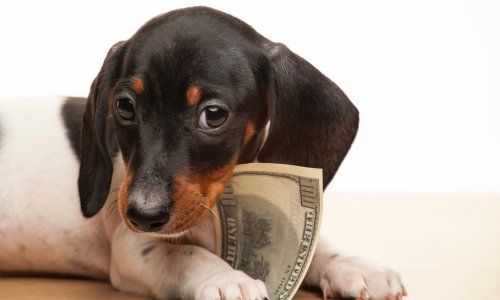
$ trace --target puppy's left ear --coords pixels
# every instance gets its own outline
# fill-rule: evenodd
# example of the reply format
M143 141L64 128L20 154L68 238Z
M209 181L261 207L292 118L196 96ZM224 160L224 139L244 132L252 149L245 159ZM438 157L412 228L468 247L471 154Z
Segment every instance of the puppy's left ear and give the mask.
M269 90L270 127L266 141L258 156L258 162L289 164L323 169L323 177L324 189L329 184L347 153L356 135L359 121L359 112L340 88L308 62L291 51L284 45L270 42L264 47L271 65L272 73L270 77Z
M109 146L107 141L109 137L110 133L108 122L110 97L112 92L113 84L119 76L124 52L123 42L119 42L110 49L101 69L98 75L92 83L91 88L83 118L83 122L80 149L81 156L80 163L80 171L78 181L81 209L84 216L89 218L95 215L104 205L109 193L113 170L113 164L111 159Z

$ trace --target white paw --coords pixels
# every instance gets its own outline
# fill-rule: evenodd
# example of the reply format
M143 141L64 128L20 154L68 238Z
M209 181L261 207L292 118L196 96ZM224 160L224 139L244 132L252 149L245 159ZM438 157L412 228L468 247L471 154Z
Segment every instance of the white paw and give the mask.
M201 283L197 288L194 300L268 300L267 289L262 281L253 279L241 271L230 270L232 271L225 271L216 273L207 280Z
M363 299L378 300L401 300L407 293L403 285L399 272L391 268L387 267L376 261L363 257L344 255L339 255L331 258L326 263L326 267L322 273L319 285L323 291L325 299L328 297L332 298L334 297L351 298L359 300Z

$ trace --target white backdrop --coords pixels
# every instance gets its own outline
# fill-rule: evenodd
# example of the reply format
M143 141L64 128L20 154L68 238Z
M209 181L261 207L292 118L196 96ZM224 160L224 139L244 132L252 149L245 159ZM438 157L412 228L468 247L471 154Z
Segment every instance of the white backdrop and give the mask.
M500 1L414 1L364 2L352 1L306 2L228 1L87 1L76 3L72 1L0 1L0 98L40 95L69 95L86 96L91 82L97 73L110 46L131 36L145 21L158 14L177 8L203 4L225 11L247 22L266 37L285 44L291 49L308 60L342 88L361 112L360 130L351 151L327 192L375 192L500 193Z

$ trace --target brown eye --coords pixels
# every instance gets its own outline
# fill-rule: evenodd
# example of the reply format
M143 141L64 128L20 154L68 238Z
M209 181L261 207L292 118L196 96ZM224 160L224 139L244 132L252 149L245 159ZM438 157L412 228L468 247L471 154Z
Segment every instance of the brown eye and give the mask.
M228 117L228 112L225 110L221 108L215 107L209 107L205 109L204 109L201 115L200 116L199 123L199 127L203 129L208 129L215 128L219 127L224 124Z
M121 117L125 120L133 120L135 116L135 110L132 102L128 99L119 99L117 102L117 111Z

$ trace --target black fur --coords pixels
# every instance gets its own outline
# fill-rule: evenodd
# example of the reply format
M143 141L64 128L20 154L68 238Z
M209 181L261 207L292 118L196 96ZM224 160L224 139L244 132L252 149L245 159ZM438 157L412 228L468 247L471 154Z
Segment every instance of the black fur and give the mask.
M189 248L184 250L184 255L188 256L192 256L194 253L194 252L193 248Z
M157 246L154 245L152 245L148 247L143 250L141 254L143 256L145 256L150 252Z
M61 109L61 115L63 119L66 129L66 133L69 140L72 148L76 156L80 159L80 148L81 132L83 113L85 109L86 102L86 98L68 97L65 101Z
M80 149L82 125L83 113L84 115L87 99L85 98L71 97L67 97L61 109L61 115L66 128L67 137L74 152L78 159L80 159ZM118 152L118 144L116 138L116 131L113 118L109 118L107 126L108 133L107 140L107 145L109 149L111 157L115 157Z
M273 44L267 49L273 67L274 79L272 90L274 94L271 103L271 124L267 140L258 157L259 162L289 164L323 169L323 179L324 189L329 184L347 153L357 133L360 114L341 89L313 66L281 44Z
M239 154L238 163L252 162L258 156L260 162L284 163L310 167L323 168L325 188L333 177L355 137L358 125L358 111L343 92L332 82L306 61L282 45L269 41L244 22L222 12L202 6L172 11L150 20L129 40L116 44L109 52L102 68L92 85L83 119L79 189L83 214L89 218L101 209L108 195L113 168L106 140L109 131L105 126L108 115L114 115L118 142L128 172L134 175L128 189L129 195L138 190L145 195L155 195L142 200L130 199L129 205L141 205L140 201L156 201L159 207L170 207L169 198L176 188L172 183L173 178L192 170L202 175L228 165ZM206 105L217 105L229 111L229 119L218 130L206 131L198 129L198 118ZM116 104L122 98L134 103L136 116L134 120L123 120L116 111ZM203 91L199 104L190 107L186 100L186 91L194 84ZM251 122L256 132L247 144L243 142L247 127ZM138 94L133 88L135 77L144 81L144 90ZM271 123L268 139L260 152L265 126L270 119Z

